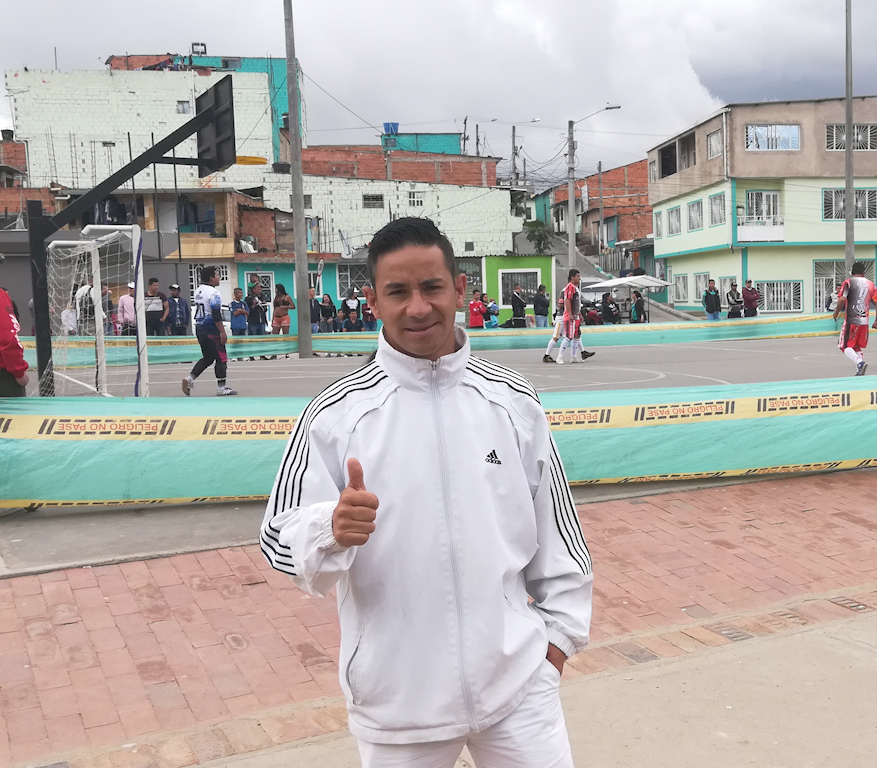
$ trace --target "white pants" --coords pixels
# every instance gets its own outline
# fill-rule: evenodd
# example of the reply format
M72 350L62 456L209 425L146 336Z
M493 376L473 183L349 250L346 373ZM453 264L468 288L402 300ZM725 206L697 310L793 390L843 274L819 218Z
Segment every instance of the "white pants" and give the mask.
M358 740L363 768L453 768L464 746L468 746L478 768L573 768L571 752L559 695L560 676L555 667L547 660L542 663L541 673L523 702L509 715L486 730L446 741L408 744L378 744Z

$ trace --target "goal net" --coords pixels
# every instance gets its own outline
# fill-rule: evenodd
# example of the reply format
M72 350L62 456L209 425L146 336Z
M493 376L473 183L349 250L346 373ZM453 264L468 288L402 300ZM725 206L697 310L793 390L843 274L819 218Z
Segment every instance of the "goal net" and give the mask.
M48 378L52 377L55 396L148 396L148 382L143 304L144 289L142 273L140 227L89 226L84 229L79 241L54 241L47 246L48 264L47 275L52 343L52 365L48 367L40 381L41 394L50 392Z

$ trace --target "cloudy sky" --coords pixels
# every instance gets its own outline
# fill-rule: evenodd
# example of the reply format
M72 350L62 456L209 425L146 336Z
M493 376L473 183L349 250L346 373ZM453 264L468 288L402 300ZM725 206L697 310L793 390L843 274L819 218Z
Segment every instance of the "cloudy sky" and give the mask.
M645 150L728 102L843 96L844 0L424 0L294 0L297 50L306 76L309 143L376 143L375 127L386 121L400 122L402 131L461 131L463 116L468 116L469 149L474 150L475 124L479 124L489 154L508 158L513 123L529 168L543 182L562 175L566 120L583 118L610 102L623 105L621 110L600 113L577 125L579 175L591 173L599 160L608 168L643 158ZM99 68L110 54L188 52L191 41L204 41L211 55L284 56L283 0L151 0L147 5L86 0L75 4L51 0L28 0L4 9L5 33L0 52L1 69L53 69L56 45L60 70ZM877 23L877 2L853 0L856 94L877 94L877 51L866 35ZM10 103L0 101L0 126L11 126ZM323 93L315 83L348 108L349 112Z

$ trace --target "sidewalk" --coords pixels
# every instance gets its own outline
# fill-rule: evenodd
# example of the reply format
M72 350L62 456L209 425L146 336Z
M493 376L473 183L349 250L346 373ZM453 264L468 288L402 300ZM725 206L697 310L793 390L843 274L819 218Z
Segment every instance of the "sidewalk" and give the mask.
M67 762L71 768L122 766L177 768L255 754L283 744L344 751L345 712L337 680L338 630L334 599L309 599L284 576L270 569L255 546L107 566L69 570L0 581L0 766ZM668 667L662 659L685 657L675 667L694 673L744 650L790 645L776 657L794 666L798 638L826 631L818 625L853 618L852 628L872 619L854 616L877 605L877 548L876 473L864 470L582 505L579 510L596 568L593 646L570 660L565 673L572 737L587 756L590 729L610 727L608 701L587 700L596 689L614 701L618 686L648 679ZM635 748L633 733L616 727L613 735ZM674 720L657 698L656 723ZM710 649L750 640L727 652ZM295 748L276 764L290 765ZM673 749L686 750L685 740L675 740ZM584 674L603 678L579 684ZM636 719L629 700L622 711ZM701 685L718 685L701 675ZM648 717L637 727L650 728Z

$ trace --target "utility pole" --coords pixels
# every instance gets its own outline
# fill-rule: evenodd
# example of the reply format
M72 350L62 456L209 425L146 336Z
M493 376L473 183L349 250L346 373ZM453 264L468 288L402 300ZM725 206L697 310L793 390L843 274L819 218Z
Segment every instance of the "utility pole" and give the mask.
M522 183L526 186L527 182L527 175L526 158L522 158L523 167Z
M476 156L480 156L480 141L479 128L480 128L479 124L476 124Z
M292 188L292 201L294 232L296 299L298 330L298 350L300 359L311 358L313 353L310 319L306 224L304 208L302 167L302 147L300 117L301 111L298 66L295 50L292 0L284 0L287 67L287 83L289 110L290 156L290 169Z
M602 162L598 162L599 197L599 224L598 247L599 253L602 254L602 247L604 231L604 218L603 195L602 164Z
M512 151L511 160L510 183L510 187L517 183L516 157L517 153L516 140L516 126L512 125Z
M846 93L845 106L846 110L845 141L845 193L844 202L845 224L845 259L846 273L849 274L855 261L855 241L854 228L856 205L854 186L853 154L854 148L853 91L852 37L851 0L846 0Z
M575 262L575 152L576 147L574 137L574 121L570 120L568 123L568 151L567 155L568 165L568 198L567 221L568 247L568 266L573 269Z
M466 147L468 138L467 133L467 127L468 115L464 119L463 131L462 140L462 154L466 156Z

